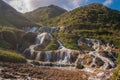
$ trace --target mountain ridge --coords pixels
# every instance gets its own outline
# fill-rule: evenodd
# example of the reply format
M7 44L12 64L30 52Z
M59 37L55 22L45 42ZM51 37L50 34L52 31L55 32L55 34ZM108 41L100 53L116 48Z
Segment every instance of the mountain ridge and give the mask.
M24 15L29 19L39 24L44 26L44 23L50 19L54 18L68 11L64 9L55 5L48 5L50 6L40 7L39 8L34 10L30 12L25 13Z
M37 24L35 24L23 16L24 15L20 13L8 4L2 0L0 0L0 25L3 26L10 26L20 28L30 26L34 26Z
M103 26L110 28L111 25L113 29L114 28L120 28L116 26L120 25L119 24L120 18L120 11L114 10L107 7L101 4L96 3L92 3L94 4L91 4L77 8L71 11L65 13L57 17L52 19L47 22L46 23L46 24L56 26L66 26L70 27L75 26L81 28L82 28L84 27L79 27L81 26L85 26L84 28L89 28L89 27L92 28L92 27L89 26L105 27Z

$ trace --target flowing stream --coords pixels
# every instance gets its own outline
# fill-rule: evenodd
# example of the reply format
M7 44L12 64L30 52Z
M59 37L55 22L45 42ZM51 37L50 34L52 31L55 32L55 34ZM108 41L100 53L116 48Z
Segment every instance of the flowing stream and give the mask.
M39 50L35 50L35 47L42 45L44 45L46 43L45 40L50 40L50 41L54 39L57 39L55 38L50 34L54 31L51 29L49 30L48 28L46 31L46 28L40 28L40 29L33 27L35 28L30 29L29 33L30 32L38 32L37 30L42 31L37 34L36 40L34 45L32 45L23 52L24 54L28 51L30 51L30 59L32 56L32 60L40 61L42 65L43 64L45 63L51 64L51 63L55 65L55 66L60 65L58 66L63 66L64 63L64 66L69 66L67 65L71 66L73 63L75 68L76 64L76 63L83 61L82 60L81 55L79 50L74 50L66 48L63 43L59 40L57 40L58 44L59 44L59 48L56 50L45 51ZM90 56L94 56L93 60L92 58L92 63L88 66L91 67L93 66L91 65L96 65L94 66L98 65L95 63L97 57L98 58L99 58L105 63L99 68L103 69L107 69L109 65L110 66L113 68L115 67L115 63L108 58L101 55L100 56L100 52L101 50L106 51L108 52L110 56L111 56L115 59L117 58L112 54L111 49L111 47L108 42L106 45L101 45L100 41L99 40L86 38L86 39L82 41L85 41L85 44L87 44L87 46L92 48L95 50L91 51L87 52L89 53L84 53L87 54ZM78 46L81 41L81 40L78 40ZM45 31L46 32L41 32L43 31L41 30ZM88 69L86 66L86 70Z

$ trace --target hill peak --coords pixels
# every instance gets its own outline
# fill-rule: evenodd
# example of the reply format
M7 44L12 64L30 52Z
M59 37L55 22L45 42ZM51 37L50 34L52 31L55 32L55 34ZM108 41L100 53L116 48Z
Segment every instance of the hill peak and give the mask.
M32 20L37 23L41 25L45 24L43 23L45 22L60 15L68 11L58 6L54 5L48 5L50 6L41 7L33 11L25 13L25 16L31 20Z
M102 9L110 9L102 4L98 3L91 3L93 4L89 4L85 6L82 6L82 8L93 9L99 9L97 10ZM81 8L81 7L80 6L80 8Z
M58 6L52 4L47 7L56 7Z
M120 12L109 8L101 4L97 3L92 3L94 4L89 4L85 6L83 6L68 12L52 20L47 23L48 25L52 25L51 24L55 26L67 26L71 27L72 26L80 28L90 28L90 29L98 27L113 28L113 27L115 28L119 28L118 25L120 20L119 16L120 18Z

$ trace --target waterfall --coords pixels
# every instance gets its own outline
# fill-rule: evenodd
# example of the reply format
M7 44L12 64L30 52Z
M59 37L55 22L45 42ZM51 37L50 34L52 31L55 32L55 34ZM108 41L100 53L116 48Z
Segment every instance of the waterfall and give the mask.
M72 62L71 58L72 54L71 56L72 52L71 54L72 51L68 49L66 49L66 51L63 49L61 49L60 52L60 54L58 58L58 62L61 63L71 63Z
M38 34L38 35L35 42L37 44L42 44L44 40L46 35L48 34L46 33L41 33L43 34Z
M90 65L91 68L92 66L97 64L95 62L96 58L96 55L94 59L93 57L93 60L91 64Z
M46 62L50 62L51 60L51 53L46 51L45 54L45 60Z
M50 39L54 39L54 38L49 32L49 36L52 38Z
M62 43L58 40L57 41L59 45L59 49L65 48Z
M38 60L39 62L41 53L40 51L39 54L38 52L35 60Z
M105 69L106 69L110 64L113 68L115 65L112 61L105 57L101 56L98 52L94 51L89 52L89 55L92 55L101 59L104 63L104 65L100 68Z
M103 57L100 53L100 51L107 51L109 54L110 55L115 59L116 59L112 53L111 50L111 46L108 44L104 46L105 45L101 45L100 41L95 39L88 39L88 38L80 40L82 39L79 39L78 42L78 46L79 44L82 48L82 42L84 47L84 45L86 45L91 48L90 49L90 50L94 49L94 51L88 51L86 50L87 53L83 54L84 55L88 54L87 55L92 58L92 64L91 62L89 66L88 66L84 65L84 63L82 63L82 59L81 56L80 51L77 50L77 56L75 51L74 53L74 50L66 48L62 42L58 40L57 41L59 45L59 48L56 50L50 51L52 50L48 51L44 51L44 49L42 52L41 47L42 46L46 47L47 43L44 41L48 40L52 40L55 39L57 39L50 34L53 32L54 32L54 30L50 28L51 29L44 27L43 28L39 28L39 32L41 30L43 30L43 33L39 33L36 38L35 44L30 46L29 45L29 49L28 47L24 52L29 50L31 54L30 54L32 58L33 60L33 58L38 61L43 62L40 64L45 65L43 64L47 65L54 64L56 66L62 67L66 66L71 68L71 65L73 68L73 65L71 64L77 65L77 63L83 64L82 65L85 66L85 70L89 72L93 72L87 67L92 67L93 65L97 66L96 61L97 58L101 59L104 63L102 66L99 67L102 69L106 69L110 66L114 67L115 65L113 61L106 57ZM28 31L32 32L36 32L38 28L35 28L35 27ZM49 41L48 41L48 43L49 45ZM45 45L43 44L46 43ZM41 49L38 49L39 48Z
M39 27L33 27L29 29L29 27L26 32L37 32L38 28Z
M93 47L95 51L99 51L100 43L98 40L96 40L92 43L94 44Z

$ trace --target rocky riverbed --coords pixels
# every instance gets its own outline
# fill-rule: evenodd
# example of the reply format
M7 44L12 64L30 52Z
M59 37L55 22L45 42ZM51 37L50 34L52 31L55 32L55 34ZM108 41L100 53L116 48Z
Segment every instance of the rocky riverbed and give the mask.
M2 80L6 79L15 80L104 80L102 79L106 80L110 80L111 74L112 76L111 72L113 71L108 70L110 71L105 70L107 71L97 70L96 68L97 71L90 69L84 69L82 70L78 69L74 69L70 70L66 69L55 68L45 67L36 66L28 64L23 64L7 63L0 63L1 68L0 71L0 79Z

